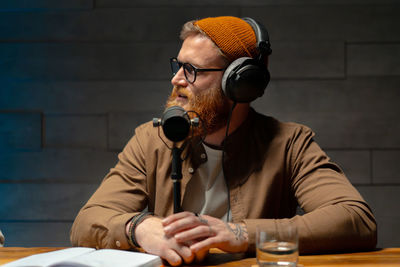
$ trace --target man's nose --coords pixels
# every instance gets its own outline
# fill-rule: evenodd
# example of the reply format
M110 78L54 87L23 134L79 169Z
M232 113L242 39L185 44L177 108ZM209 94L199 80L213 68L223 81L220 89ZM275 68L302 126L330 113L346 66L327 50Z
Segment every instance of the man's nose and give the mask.
M172 85L177 86L179 86L177 85L185 87L189 84L188 83L185 77L183 68L181 67L176 74L172 77L171 82Z

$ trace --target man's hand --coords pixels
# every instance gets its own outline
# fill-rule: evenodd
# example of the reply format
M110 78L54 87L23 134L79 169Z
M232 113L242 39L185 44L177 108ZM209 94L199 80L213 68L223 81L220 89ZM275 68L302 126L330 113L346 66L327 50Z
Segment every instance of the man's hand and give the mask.
M193 253L189 247L189 245L184 242L178 242L174 236L165 234L163 226L160 218L149 216L136 226L135 233L135 237L137 242L146 252L157 255L166 260L172 265L175 266L182 264L183 262L188 264L192 262L196 257L195 253ZM129 223L128 223L126 229L129 229Z
M237 252L245 252L248 247L248 235L246 227L243 223L236 224L223 222L222 220L206 215L199 215L189 212L180 212L182 213L173 214L162 220L164 231L167 236L173 236L177 242L184 243L192 243L190 248L194 253L198 253L204 256L206 251L207 251L211 248L218 248L226 252L236 253Z

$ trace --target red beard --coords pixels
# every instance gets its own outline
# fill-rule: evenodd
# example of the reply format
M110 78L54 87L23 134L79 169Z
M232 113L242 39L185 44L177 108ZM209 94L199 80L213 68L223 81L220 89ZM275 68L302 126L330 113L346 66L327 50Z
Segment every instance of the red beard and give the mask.
M203 91L195 95L185 88L175 86L166 103L166 108L173 106L181 106L187 111L195 111L200 118L200 124L198 128L193 128L193 136L201 136L205 134L204 129L206 130L206 134L211 134L225 126L229 115L230 107L228 100L220 88L215 88ZM186 95L188 102L184 105L175 99L180 95L178 94ZM190 117L197 117L192 112L188 112Z

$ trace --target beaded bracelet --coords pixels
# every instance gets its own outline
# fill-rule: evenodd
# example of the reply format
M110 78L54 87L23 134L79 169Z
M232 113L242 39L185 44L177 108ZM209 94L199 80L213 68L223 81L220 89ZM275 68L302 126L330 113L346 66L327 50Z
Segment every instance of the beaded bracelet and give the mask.
M130 245L137 248L140 248L140 246L137 242L135 237L135 233L134 231L137 225L141 222L148 216L154 215L154 213L152 212L143 212L134 216L131 220L128 233L129 233L129 237L128 235Z

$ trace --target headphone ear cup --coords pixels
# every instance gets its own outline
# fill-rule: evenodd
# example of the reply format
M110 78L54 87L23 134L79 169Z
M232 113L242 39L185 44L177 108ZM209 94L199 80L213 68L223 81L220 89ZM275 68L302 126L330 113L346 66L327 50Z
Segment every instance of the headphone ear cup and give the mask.
M263 95L270 79L269 73L265 65L256 60L249 57L243 57L237 59L230 64L226 70L222 78L222 90L227 97L233 101L241 103L248 103Z
M228 86L231 84L231 80L230 80L232 76L235 76L235 72L246 59L250 59L250 57L242 57L235 60L228 66L223 75L222 80L222 89L224 93L229 99L234 100L230 97L231 95L231 90L230 90L232 86Z

